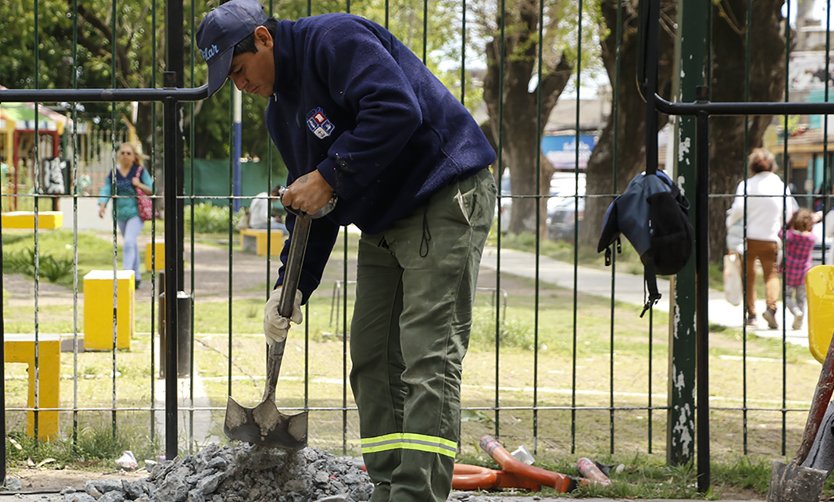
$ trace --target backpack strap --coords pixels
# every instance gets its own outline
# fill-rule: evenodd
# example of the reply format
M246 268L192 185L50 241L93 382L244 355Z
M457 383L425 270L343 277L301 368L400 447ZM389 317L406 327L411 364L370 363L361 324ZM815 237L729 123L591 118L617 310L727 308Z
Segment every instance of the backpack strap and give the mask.
M654 267L650 262L644 265L644 278L648 292L648 297L640 315L641 319L649 309L660 300L662 296L658 290L655 272L654 271Z
M612 263L612 256L615 250L617 254L622 254L622 248L621 241L619 235L605 248L605 266L610 266Z

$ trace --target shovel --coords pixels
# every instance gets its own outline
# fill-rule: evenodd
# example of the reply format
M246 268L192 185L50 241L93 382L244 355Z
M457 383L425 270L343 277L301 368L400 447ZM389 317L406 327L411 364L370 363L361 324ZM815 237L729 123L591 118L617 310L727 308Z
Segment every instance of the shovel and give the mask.
M293 450L305 447L307 443L308 413L304 412L293 415L287 415L279 411L275 403L275 390L284 353L286 340L269 344L266 383L262 402L253 408L243 407L230 396L227 403L224 431L228 438L247 442L257 446L272 447ZM300 278L306 246L313 217L307 214L297 214L288 256L282 290L279 300L279 314L290 319L294 306L294 301ZM317 213L316 217L324 215Z
M806 459L818 432L834 389L834 336L832 336L813 397L801 444L794 459L787 465L781 462L775 461L773 466L767 502L804 502L817 501L828 473L822 470L801 466Z

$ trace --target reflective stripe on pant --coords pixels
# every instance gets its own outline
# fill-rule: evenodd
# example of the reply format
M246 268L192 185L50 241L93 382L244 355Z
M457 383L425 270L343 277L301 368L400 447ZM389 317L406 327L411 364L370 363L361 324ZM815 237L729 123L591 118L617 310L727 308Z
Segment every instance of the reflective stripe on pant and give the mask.
M496 190L489 170L485 169L474 175L445 187L431 197L429 202L382 234L362 235L359 245L356 300L350 338L352 365L351 384L359 411L363 456L369 473L376 486L372 501L445 501L451 489L451 475L459 436L461 364L468 346L473 299L482 251L494 213Z

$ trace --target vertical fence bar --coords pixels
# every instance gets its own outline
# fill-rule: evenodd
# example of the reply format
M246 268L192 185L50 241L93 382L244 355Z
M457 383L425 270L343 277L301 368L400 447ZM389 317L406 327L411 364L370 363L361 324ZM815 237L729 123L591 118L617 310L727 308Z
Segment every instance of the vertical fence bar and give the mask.
M534 152L536 167L536 199L535 249L534 312L533 326L534 332L533 357L533 389L532 410L533 444L534 452L538 452L538 411L539 345L540 334L539 313L541 278L540 280L541 254L541 215L543 202L541 196L542 173L541 156L542 106L542 95L541 91L543 79L542 62L542 49L544 37L544 0L538 0L538 33L536 75L537 80L535 101L536 105L536 140L534 144ZM545 208L548 199L544 198Z
M348 226L343 226L343 255L342 278L343 284L341 301L343 306L342 329L342 410L342 451L344 455L347 451L347 434L348 428L347 411L347 407L348 395L347 397L348 379L347 358L349 353L348 340L348 327L347 318L348 314L347 305L348 286L347 259L347 255L349 247Z
M164 203L166 208L165 223L165 264L166 270L165 277L166 307L165 318L166 347L164 347L166 360L165 385L165 458L171 460L178 455L177 427L177 352L178 348L177 337L178 316L177 287L177 276L180 268L176 249L178 225L176 212L170 209L176 207L176 189L178 181L176 149L177 119L176 113L177 103L175 99L170 97L165 99L163 107L164 139L164 174L165 178ZM176 79L174 72L166 71L163 77L165 87L175 87ZM172 18L168 16L169 24Z
M164 102L165 207L166 215L165 233L166 331L166 458L173 459L178 453L177 423L178 325L178 291L183 287L183 271L180 265L183 255L182 241L184 234L182 201L176 197L183 193L183 180L178 171L181 164L182 141L179 118L180 108L176 99L168 97ZM166 4L166 71L164 75L164 86L169 87L181 87L183 82L183 0L169 0Z
M34 195L34 276L34 355L33 370L34 374L33 425L35 444L39 443L39 412L40 388L39 361L40 357L39 330L39 288L40 284L39 275L40 264L39 235L39 194L41 189L40 182L40 167L39 102L35 100L33 104L34 110L34 157L33 163ZM40 88L40 79L39 68L40 64L39 49L40 42L39 35L39 0L34 0L34 55L35 59L34 78L35 90Z
M823 196L822 203L823 218L821 224L822 242L821 244L822 264L827 264L827 245L834 245L827 237L826 216L830 207L830 197L833 190L829 186L830 181L829 174L828 131L828 113L823 116L823 167L821 191ZM830 43L831 29L831 4L830 0L826 0L825 13L826 11L825 22L826 27L825 34L825 74L830 76L830 53L831 47ZM827 104L830 98L829 89L829 82L827 79L824 88L824 100Z
M705 493L710 488L709 401L709 381L708 358L709 341L708 312L709 291L708 264L709 237L708 228L709 162L708 123L709 115L701 111L697 116L697 146L696 219L696 327L697 347L696 351L697 427L697 484L699 492ZM696 90L696 96L699 101L706 101L708 97L708 86L699 86Z
M190 331L188 335L190 339L188 346L190 353L188 360L189 364L189 398L190 402L189 419L189 429L191 437L189 439L189 453L193 453L193 446L196 442L194 436L194 416L195 362L194 351L196 331L195 298L196 298L195 287L196 254L195 249L195 225L192 224L189 234L189 261L190 265L189 270L189 295L191 303L190 314ZM188 193L190 197L188 204L190 221L194 223L194 191L195 187L194 164L195 153L194 149L196 137L194 115L195 104L191 102L188 107L189 119L189 141L188 146L189 158L189 182ZM195 84L195 63L196 31L196 25L195 0L191 0L189 18L189 39L190 43L189 60L189 86L193 88ZM210 416L211 412L205 412ZM182 199L184 205L186 200Z
M152 244L151 266L151 294L150 353L150 374L149 378L150 392L150 411L149 416L150 424L150 440L153 445L156 438L156 360L155 355L157 350L156 343L156 305L156 300L161 291L157 291L156 246ZM156 0L151 1L151 59L153 63L151 69L151 87L155 87L157 78L157 61L156 50L157 44L156 29L157 25L156 10ZM151 166L155 166L156 154L156 121L157 108L155 102L151 106L151 122L153 128L150 149ZM152 201L153 214L155 215L159 203L155 197ZM156 226L155 219L152 225L152 243L156 237ZM159 347L161 367L161 359L165 356L161 347ZM154 183L154 194L158 194L158 184ZM152 174L156 180L156 170L152 168ZM158 312L159 316L163 316L163 312Z
M502 233L501 222L501 199L502 195L501 182L503 171L503 144L504 128L503 124L504 112L504 72L506 57L506 5L505 0L500 0L499 29L499 63L498 90L500 98L498 102L498 124L497 155L498 177L497 181L499 185L497 202L499 209L497 232L496 281L496 291L500 291L501 285L501 237ZM499 309L495 309L495 360L494 417L494 433L496 438L500 438L500 362L501 318Z
M73 375L78 375L78 356L79 348L78 325L78 191L78 166L79 162L78 147L78 103L69 103L72 107L72 149L73 153L72 164L72 181L73 219L73 242L74 246L73 255L73 354ZM77 49L78 37L78 9L77 0L72 0L72 46L71 50L72 68L71 85L73 89L78 89L78 53ZM71 444L75 446L78 442L78 378L73 378L73 384ZM0 314L0 319L4 318Z
M227 235L228 242L227 249L227 261L228 265L227 276L228 289L227 296L227 344L228 358L227 362L228 388L228 395L232 396L233 349L232 336L233 328L232 324L233 320L233 298L232 294L233 280L233 228L232 219L234 214L233 183L233 178L231 175L227 186L229 196L226 201L226 207L228 216ZM229 103L228 107L229 121L231 124L233 115L234 85L229 84L228 89ZM229 170L233 172L233 153L230 152L229 159ZM268 352L266 349L263 354L264 365L268 364ZM230 126L229 133L229 141L233 143L233 132Z
M748 367L747 363L748 345L747 331L743 329L742 344L742 430L743 453L748 454L748 385ZM747 28L745 33L744 76L744 100L749 102L750 96L750 84L749 80L751 51L750 46L751 34L752 28ZM744 141L742 146L743 150L742 159L746 159L746 152L749 151L749 116L744 116ZM746 22L746 26L751 27L753 0L748 0L747 5ZM746 160L742 160L740 167L742 180L747 177ZM746 319L742 319L742 324L746 326ZM746 302L742 303L746 306ZM746 310L746 307L741 310Z
M621 50L623 41L623 2L617 2L615 45L615 67L612 94L611 116L615 125L612 131L612 142L613 146L611 171L612 185L616 190L618 185L619 135L620 112L619 93L622 56ZM609 313L609 338L613 341L615 330L615 314L616 310L615 281L617 266L617 252L611 254L611 275ZM573 299L575 306L578 301L577 289L578 285L579 239L578 231L574 231L574 275L573 282L574 286ZM577 320L574 311L573 328L573 335L575 341ZM579 120L578 99L577 100L577 109L576 122L578 127ZM651 428L651 418L649 414L649 425ZM651 390L649 390L649 400L651 400ZM578 148L576 154L578 167ZM578 186L578 174L577 176L577 188ZM651 452L651 445L648 450Z
M117 314L118 300L118 282L117 278L118 268L117 262L118 250L117 228L118 216L117 166L116 127L116 102L110 101L110 127L109 132L110 136L111 168L111 189L113 209L112 234L112 246L113 250L112 273L113 277L112 288L112 317L111 380L111 435L115 439L117 423L116 408L117 401L116 378L117 369L116 356L118 329L118 318ZM110 84L112 89L116 89L116 65L117 55L116 20L117 16L116 5L116 0L111 0L110 25L111 36L110 43Z
M0 273L0 372L2 370L3 380L0 384L0 438L4 438L0 443L0 484L6 486L7 465L6 432L6 388L5 377L6 373L5 352L5 297L6 293L5 286L5 273ZM3 248L4 234L2 225L0 225L0 272L3 271L5 266ZM0 209L2 206L2 196L0 196Z
M785 319L785 309L783 309L782 328L782 344L781 349L782 355L781 424L781 441L782 455L786 454L787 447L786 443L787 425L786 421L787 413L787 341L784 323ZM790 64L791 42L791 28L790 21L792 0L786 0L785 41L785 87L784 102L790 102ZM788 144L790 135L785 133L783 145L783 160L785 176L783 184L781 226L783 236L785 229L785 211L787 203L787 189L789 178ZM782 253L782 259L779 265L782 271L781 284L782 297L784 306L785 290L786 284L784 270L784 253ZM788 131L789 115L784 114L784 130ZM781 249L784 249L783 237L779 237Z

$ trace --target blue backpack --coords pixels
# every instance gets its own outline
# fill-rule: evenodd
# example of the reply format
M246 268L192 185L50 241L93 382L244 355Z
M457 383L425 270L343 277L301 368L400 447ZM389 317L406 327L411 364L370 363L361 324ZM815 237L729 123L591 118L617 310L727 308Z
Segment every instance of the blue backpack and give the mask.
M621 251L620 234L624 235L631 243L639 255L644 266L644 279L649 293L640 317L662 297L657 288L656 275L669 275L678 273L687 263L692 253L694 231L688 217L689 203L672 180L661 170L654 174L640 173L631 180L625 191L610 204L604 216L602 229L597 252L605 251L605 263L610 266L612 250Z

